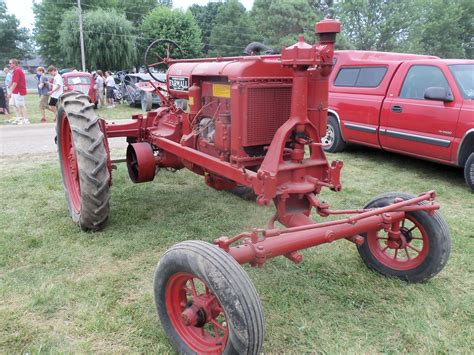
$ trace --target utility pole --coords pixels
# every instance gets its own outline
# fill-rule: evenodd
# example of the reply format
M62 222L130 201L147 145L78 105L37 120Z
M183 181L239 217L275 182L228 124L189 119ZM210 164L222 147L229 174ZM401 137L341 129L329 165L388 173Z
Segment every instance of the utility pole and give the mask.
M82 17L81 0L77 0L78 9L79 13L79 20L80 40L81 57L82 67L82 71L86 71L85 56L84 46L83 29Z

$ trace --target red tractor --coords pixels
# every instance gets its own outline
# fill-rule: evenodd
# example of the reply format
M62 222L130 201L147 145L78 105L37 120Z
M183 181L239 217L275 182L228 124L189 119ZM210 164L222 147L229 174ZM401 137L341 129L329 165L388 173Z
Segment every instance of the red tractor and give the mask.
M238 57L175 60L171 58L174 42L161 39L151 44L146 54L156 54L157 63L147 63L148 68L168 64L166 88L156 87L156 93L161 97L162 107L145 115L134 115L131 122L109 124L97 117L87 96L76 92L65 93L60 100L58 115L58 147L64 185L72 219L84 230L101 230L108 218L112 167L107 138L126 137L129 143L126 154L129 176L136 183L152 181L159 169L188 169L203 176L206 184L218 190L226 190L241 186L253 189L258 205L274 203L276 210L265 228L257 228L229 237L219 237L212 244L201 241L185 241L174 246L163 254L157 266L154 283L155 303L160 320L171 342L180 353L260 353L264 335L263 311L257 293L241 264L263 266L268 259L282 255L296 263L302 262L301 250L340 239L352 241L366 265L379 273L411 282L424 282L440 272L447 262L451 245L448 227L439 213L434 191L412 196L401 193L388 193L372 199L364 208L335 210L317 197L322 188L341 192L340 174L342 161L327 162L321 141L327 125L328 79L332 69L335 38L340 29L339 21L323 20L315 25L320 41L313 45L307 44L301 36L297 43L282 50L281 55L257 55ZM319 217L343 215L341 219L316 223L310 216L314 210Z

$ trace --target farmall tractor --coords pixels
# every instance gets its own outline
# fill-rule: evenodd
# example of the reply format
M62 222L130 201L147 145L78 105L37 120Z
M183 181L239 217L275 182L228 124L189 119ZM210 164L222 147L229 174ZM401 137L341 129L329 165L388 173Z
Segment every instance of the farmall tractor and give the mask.
M321 142L327 123L328 78L332 69L335 38L340 29L339 21L323 20L314 26L320 41L313 45L307 44L301 36L297 43L281 50L281 55L256 55L224 58L172 59L173 41L157 40L147 50L148 54L156 54L156 62L147 64L148 69L165 63L168 67L166 84L156 86L156 93L161 96L162 107L145 115L134 115L130 122L109 124L97 117L86 96L76 92L65 93L60 99L58 115L58 148L64 185L72 219L84 230L97 231L104 227L108 216L112 166L107 141L113 137L126 137L128 144L126 159L130 178L136 183L152 181L159 169L186 169L203 176L206 184L218 190L228 190L241 185L254 191L258 205L274 204L276 209L267 226L229 237L218 237L213 244L201 241L185 241L174 246L162 255L155 272L154 293L158 316L170 341L180 353L259 353L264 339L264 317L257 292L241 264L262 267L269 258L283 256L296 263L302 262L301 250L342 239L354 242L365 265L379 273L411 282L424 282L440 272L446 263L450 252L450 238L447 225L439 213L433 190L414 197L403 193L387 193L373 199L362 209L335 210L317 197L323 188L341 192L340 174L343 163L339 161L327 162ZM321 217L342 215L342 219L315 222L311 214ZM187 109L183 110L178 100L187 100ZM158 54L153 48L166 48Z

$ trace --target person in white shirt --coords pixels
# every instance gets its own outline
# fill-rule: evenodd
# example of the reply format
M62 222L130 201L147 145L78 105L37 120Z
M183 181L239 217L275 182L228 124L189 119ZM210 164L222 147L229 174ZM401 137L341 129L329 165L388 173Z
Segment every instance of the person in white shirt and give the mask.
M114 104L114 96L113 92L115 88L115 82L113 77L110 71L106 71L106 78L105 82L106 88L106 93L107 101L109 105L108 107L110 108L115 107Z
M96 73L97 76L96 77L95 81L97 96L99 103L100 101L100 106L103 107L105 106L104 101L104 80L103 76L104 76L103 72L101 70L97 70Z
M52 65L50 65L47 70L49 74L54 76L52 88L52 90L48 92L48 95L50 95L49 106L50 106L52 111L56 113L56 106L58 99L63 93L64 82L60 74L58 73L57 68Z

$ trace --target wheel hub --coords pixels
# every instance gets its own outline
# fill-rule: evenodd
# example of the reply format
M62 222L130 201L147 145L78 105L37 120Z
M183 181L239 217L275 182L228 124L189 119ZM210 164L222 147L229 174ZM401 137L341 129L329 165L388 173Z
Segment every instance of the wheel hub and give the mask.
M333 128L329 125L327 127L326 134L322 139L323 144L327 145L331 145L333 143L334 139L334 132Z
M398 238L389 238L387 241L387 246L392 249L404 249L407 245L409 243L406 238L401 232L400 235L399 234Z
M402 227L400 228L401 236L405 237L406 243L410 243L412 241L413 237L412 231L405 227Z
M191 326L200 328L204 327L206 323L218 316L222 310L219 305L215 296L208 294L204 294L196 297L186 305L186 307L181 314L181 318L186 326Z

